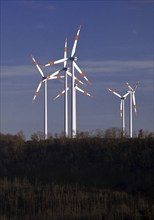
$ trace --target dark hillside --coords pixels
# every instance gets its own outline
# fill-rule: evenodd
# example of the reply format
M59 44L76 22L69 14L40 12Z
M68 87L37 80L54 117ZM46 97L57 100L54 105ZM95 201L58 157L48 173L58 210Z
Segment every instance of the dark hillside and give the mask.
M115 139L95 138L91 138L73 139L75 140L60 138L62 139L53 139L45 141L30 141L24 142L20 137L14 136L1 135L0 150L0 177L2 178L6 177L13 180L15 176L21 179L27 178L32 183L36 181L43 184L47 184L53 182L57 184L77 184L82 186L123 191L130 193L135 196L139 194L151 200L154 199L154 176L153 172L154 168L154 139L150 138L140 139L141 138L131 139Z

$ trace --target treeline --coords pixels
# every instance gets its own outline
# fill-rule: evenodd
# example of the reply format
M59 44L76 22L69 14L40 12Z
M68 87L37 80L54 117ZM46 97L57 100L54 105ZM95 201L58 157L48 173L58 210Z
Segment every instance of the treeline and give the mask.
M88 131L80 131L82 132L77 131L77 138L92 138L96 137L101 138L120 138L122 137L122 133L121 129L116 127L112 127L105 130L99 129ZM154 138L154 132L150 132L146 130L141 129L137 132L133 132L133 137L136 138ZM38 132L34 132L31 136L31 140L34 141L39 141L44 139L44 133L40 131L36 131ZM54 138L62 138L64 137L64 133L63 132L60 134L55 133L54 135L49 133L48 136L49 139ZM19 131L17 134L17 136L23 137L25 140L25 136L23 132L24 131ZM125 137L128 138L129 138L129 134L125 133Z

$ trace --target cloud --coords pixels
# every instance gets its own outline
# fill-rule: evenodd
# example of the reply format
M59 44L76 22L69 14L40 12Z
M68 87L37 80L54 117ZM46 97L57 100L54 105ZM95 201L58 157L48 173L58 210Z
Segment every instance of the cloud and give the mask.
M81 66L82 64L84 68L85 67L87 72L100 73L100 72L105 73L111 73L111 74L116 72L120 73L137 70L148 70L148 71L153 69L154 67L153 61L151 60L143 61L145 60L133 61L132 60L126 61L115 60L112 60L108 61L88 61L80 62Z
M153 83L153 61L149 60L145 61L141 60L136 61L128 60L130 61L111 60L109 61L88 61L78 62L78 64L82 70L88 78L92 83L92 85L86 89L93 89L94 87L97 91L101 88L106 88L110 87L117 88L122 87L119 85L123 85L127 81L133 84L140 80L143 90L150 91L154 88L152 87ZM36 67L32 64L33 65L10 66L1 66L1 75L2 83L7 83L12 82L14 85L19 83L26 84L30 83L35 84L41 80L41 76L38 71ZM48 68L43 69L44 75L49 75L62 68L61 66L55 66ZM63 81L58 81L53 82L52 86L55 85L62 84ZM80 77L79 73L76 72L76 74L81 80L85 82L83 78Z
M20 65L16 66L1 66L1 77L33 77L37 74L38 79L40 75L41 78L41 76L38 71L37 68L36 69L34 65ZM53 73L54 72L58 69L61 69L55 66L49 69L44 69L43 71L45 75L48 75ZM47 74L46 73L47 71Z
M153 73L154 65L154 64L152 60L143 61L145 60L133 61L126 61L112 60L110 61L86 61L78 62L78 64L82 70L86 71L88 73L98 74L103 73L103 74L106 73L114 74L115 72L122 73L127 72L139 70L138 71L144 70L148 72L146 73ZM34 65L20 65L16 66L1 66L1 76L15 76L30 75L35 72L38 72L37 67L36 69ZM50 72L50 73L62 68L63 67L55 65L50 68L46 68L42 70L45 72L47 71Z
M86 75L92 83L94 83L98 85L103 85L104 81L106 83L113 82L113 84L118 82L116 81L131 81L129 80L138 81L144 81L148 80L152 82L153 76L153 69L154 71L153 61L149 60L145 61L141 60L135 61L126 61L112 60L110 61L88 61L78 62L78 64L82 70L82 71L86 73ZM6 80L9 76L9 80L13 80L17 78L18 80L25 79L23 80L27 81L30 79L34 81L34 80L41 79L41 76L38 71L36 67L32 64L32 65L9 66L2 66L1 69L1 74L2 82L5 78ZM54 66L47 68L43 69L44 74L45 76L49 75L62 68L61 64L60 66L54 65ZM82 81L84 79L80 77L79 73L76 73Z
M41 2L41 1L28 0L24 0L19 2L18 3L27 5L33 8L34 9L42 9L51 10L55 10L55 6L54 6L49 2L51 1L45 1Z
M45 29L45 25L41 23L39 24L38 24L36 28L39 29Z
M14 94L18 94L18 95L22 94L29 93L33 95L38 85L42 78L37 69L34 65L22 65L18 66L2 66L1 69L1 77L0 75L1 83L1 91L4 96L8 94L12 95ZM55 79L48 83L48 89L52 88L52 91L56 93L59 88L59 90L63 89L63 81L60 79ZM52 67L52 72L50 67L48 70L48 73L46 74L46 70L43 71L45 75L50 75L51 74L57 70L57 68L56 67Z
M132 31L133 35L137 35L138 33L136 29L133 29Z

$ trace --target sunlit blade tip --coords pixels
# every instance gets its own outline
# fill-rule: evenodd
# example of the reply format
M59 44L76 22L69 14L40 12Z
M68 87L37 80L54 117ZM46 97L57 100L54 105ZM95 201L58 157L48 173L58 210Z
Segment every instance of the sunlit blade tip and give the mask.
M37 64L37 63L34 57L31 55L33 61L36 66Z
M91 97L91 93L90 95L88 92L81 89L76 85L75 88L79 91L86 95Z
M133 91L134 89L134 92L137 88L139 83L139 80L134 87Z
M133 89L127 81L126 84L130 90L134 90Z
M52 60L51 62L42 66L44 68L55 64Z
M75 80L81 84L85 86L87 85L78 79L80 78L75 77Z

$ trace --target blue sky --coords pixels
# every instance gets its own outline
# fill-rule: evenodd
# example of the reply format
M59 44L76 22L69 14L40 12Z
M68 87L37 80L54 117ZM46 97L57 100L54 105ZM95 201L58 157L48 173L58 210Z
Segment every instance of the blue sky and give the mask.
M153 41L154 38L153 33L153 0L111 1L39 1L23 0L17 1L1 0L1 55L0 59L1 69L1 133L16 133L22 129L25 133L28 139L33 132L39 131L43 131L43 87L40 91L35 104L32 104L32 99L37 86L41 79L40 75L33 63L30 55L33 54L40 65L47 63L52 60L56 60L63 57L64 40L67 36L68 42L68 54L71 52L78 26L82 25L76 52L78 59L77 63L92 83L84 88L95 97L90 98L78 93L77 96L77 131L89 131L97 129L106 129L112 127L121 127L121 123L119 111L120 100L115 96L108 92L106 88L111 88L123 95L127 90L126 82L133 86L137 81L141 81L136 91L136 97L138 116L133 115L133 130L137 132L141 129L153 131L154 117L153 112L154 108L153 101L154 68L153 59L154 48ZM62 97L54 102L53 99L63 88L63 80L54 80L48 82L48 131L53 134L63 132L64 115L63 111L64 101ZM126 100L126 130L129 131L129 97ZM45 76L52 73L63 66L57 65L44 69ZM80 77L76 71L76 76ZM69 114L71 109L69 105Z

